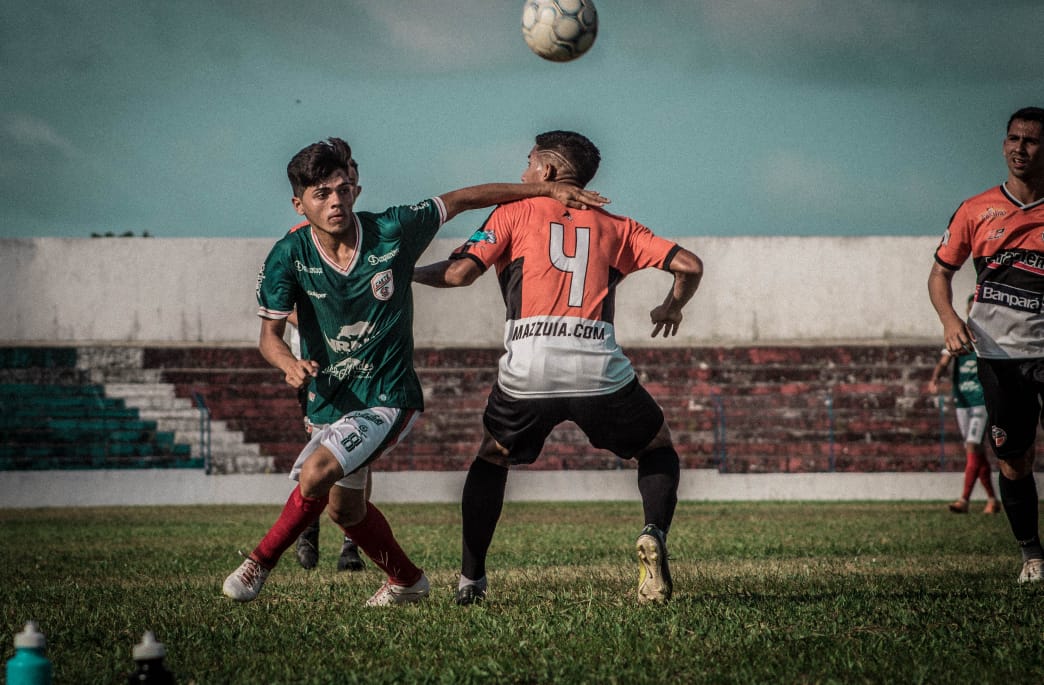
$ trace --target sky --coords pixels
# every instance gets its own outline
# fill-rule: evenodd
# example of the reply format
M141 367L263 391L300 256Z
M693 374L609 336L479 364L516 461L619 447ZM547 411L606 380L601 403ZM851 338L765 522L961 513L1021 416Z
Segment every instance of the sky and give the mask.
M591 52L570 63L551 63L531 54L520 35L522 0L14 0L0 4L0 238L84 237L109 231L167 237L278 237L295 221L285 166L299 148L333 135L350 141L364 187L356 209L377 211L472 184L519 179L535 134L550 129L580 130L600 147L604 162L590 186L613 199L610 210L633 217L663 236L815 236L940 235L960 201L1006 178L1001 146L1007 117L1022 105L1044 106L1041 0L644 0L596 0L600 31ZM486 214L470 211L443 227L442 237L467 236Z

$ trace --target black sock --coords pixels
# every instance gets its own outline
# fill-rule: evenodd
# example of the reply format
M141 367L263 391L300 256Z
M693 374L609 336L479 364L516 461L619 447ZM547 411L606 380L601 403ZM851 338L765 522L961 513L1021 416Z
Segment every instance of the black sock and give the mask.
M469 470L463 490L461 507L463 523L462 528L463 543L461 572L467 579L478 580L485 576L485 560L503 505L508 469L476 457Z
M1017 480L1010 480L1001 473L999 477L999 494L1012 531L1021 549L1024 560L1032 558L1044 558L1044 554L1039 537L1038 518L1038 493L1033 473Z
M655 525L666 534L669 530L677 503L677 492L680 476L679 458L674 448L670 446L654 449L644 454L638 461L638 487L641 494L646 525Z

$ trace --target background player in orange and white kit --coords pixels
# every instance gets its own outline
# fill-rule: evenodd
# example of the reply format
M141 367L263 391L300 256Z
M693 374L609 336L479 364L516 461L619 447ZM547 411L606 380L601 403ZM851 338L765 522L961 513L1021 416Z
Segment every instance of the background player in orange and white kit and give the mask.
M485 434L462 491L463 559L456 603L466 605L481 601L486 593L485 559L502 507L509 465L534 463L553 427L566 420L576 422L595 447L608 449L621 458L638 460L638 482L646 524L636 542L640 565L638 601L666 602L672 594L666 543L677 500L679 461L661 408L640 384L630 362L616 342L614 324L615 288L627 274L648 267L671 272L675 278L663 302L651 310L654 335L674 336L682 319L682 308L694 294L703 273L700 258L672 242L658 237L638 222L597 209L569 209L557 201L534 198L498 206L481 229L447 261L415 270L414 281L437 287L466 286L491 266L495 267L507 309L504 337L506 350L484 414ZM584 187L596 173L601 153L587 138L574 132L554 131L537 135L522 182L553 181Z
M999 488L1003 507L1024 559L1018 582L1044 581L1044 554L1039 535L1038 495L1033 468L1037 424L1044 422L1044 211L1044 108L1031 107L1018 110L1009 119L1003 149L1008 171L1007 181L966 200L956 211L936 252L928 283L930 298L944 328L945 346L954 356L974 349L978 355L978 370L990 423L989 438L1000 465ZM952 277L970 255L977 273L976 294L966 324L952 306Z

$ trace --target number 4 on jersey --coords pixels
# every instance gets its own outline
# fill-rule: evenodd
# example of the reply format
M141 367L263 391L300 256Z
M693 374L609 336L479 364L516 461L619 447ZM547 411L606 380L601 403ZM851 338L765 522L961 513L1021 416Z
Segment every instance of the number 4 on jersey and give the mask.
M590 229L582 227L575 228L575 256L567 256L564 251L564 235L565 229L563 224L551 222L550 227L549 256L551 264L558 270L571 274L570 291L568 305L572 307L580 307L583 301L590 246Z

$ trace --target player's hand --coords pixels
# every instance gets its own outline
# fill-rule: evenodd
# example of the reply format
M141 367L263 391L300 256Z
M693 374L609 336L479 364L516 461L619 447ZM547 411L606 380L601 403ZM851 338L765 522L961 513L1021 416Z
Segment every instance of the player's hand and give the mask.
M683 316L681 311L665 304L661 304L651 310L650 314L652 322L654 326L651 337L657 337L662 330L664 338L676 335Z
M552 197L568 207L578 209L587 209L593 207L600 207L610 203L609 199L594 191L563 183L555 183L552 193Z
M944 338L947 351L953 355L957 355L966 354L973 351L973 337L965 322L959 318L951 322L944 325Z
M295 389L301 389L307 385L310 379L318 375L319 367L318 363L313 360L296 360L295 362L284 369L286 383Z

